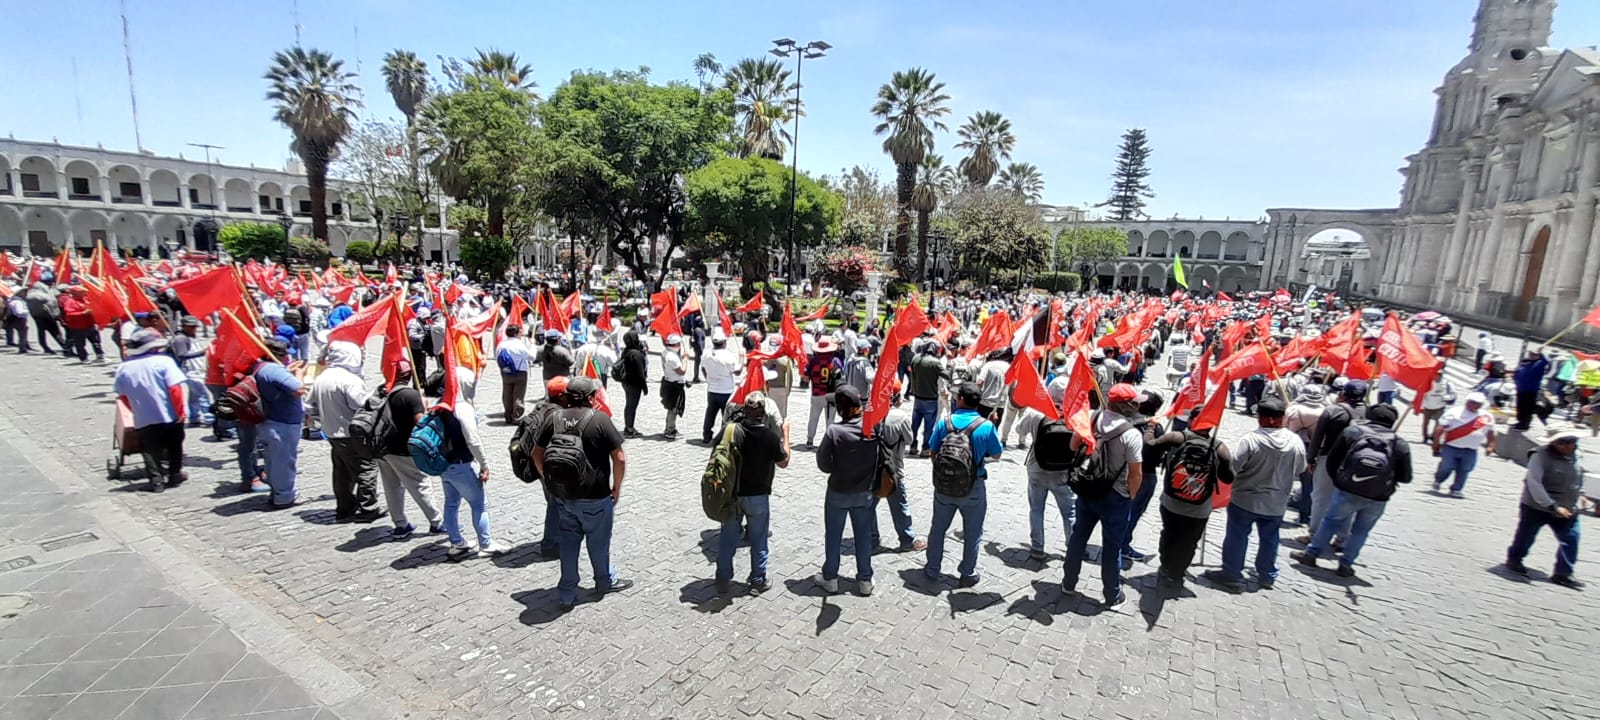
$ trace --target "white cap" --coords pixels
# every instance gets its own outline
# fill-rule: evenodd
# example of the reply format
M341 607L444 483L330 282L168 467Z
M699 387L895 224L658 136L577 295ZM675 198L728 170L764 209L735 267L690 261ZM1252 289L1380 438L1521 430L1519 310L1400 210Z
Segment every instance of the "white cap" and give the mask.
M718 327L713 332L710 339L715 343L724 343L727 341L728 337L726 333L722 328Z

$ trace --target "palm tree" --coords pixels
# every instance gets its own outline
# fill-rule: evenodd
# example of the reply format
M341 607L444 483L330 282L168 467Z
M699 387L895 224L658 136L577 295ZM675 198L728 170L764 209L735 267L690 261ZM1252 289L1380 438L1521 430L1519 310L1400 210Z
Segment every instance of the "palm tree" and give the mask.
M979 187L986 186L998 170L1002 159L1008 160L1015 143L1010 122L996 111L982 111L972 116L957 131L962 140L955 146L970 151L970 155L959 163L960 173L973 185Z
M356 98L359 88L353 81L354 74L345 72L341 61L322 51L297 47L275 53L272 64L264 77L271 84L265 99L276 102L274 118L288 128L294 139L291 147L302 160L307 176L312 209L313 236L327 242L327 209L326 198L328 165L349 133L359 102Z
M939 119L950 112L945 103L951 98L943 92L944 83L936 81L934 74L921 68L895 72L890 81L881 86L871 112L880 119L874 134L886 135L882 146L896 165L897 208L895 238L896 263L904 271L907 265L910 237L910 217L917 167L934 147L934 130L948 130L947 126Z
M739 121L739 151L741 157L755 156L781 160L791 137L785 125L799 109L795 98L797 85L790 81L790 72L777 60L765 58L747 58L741 60L726 72L724 79L725 86L733 93L735 118Z
M1030 163L1010 163L999 175L999 183L1002 188L1022 198L1032 204L1038 204L1042 198L1044 183L1042 175L1037 167Z
M912 206L917 212L918 257L916 275L920 282L925 282L929 252L928 237L930 215L948 194L956 181L953 169L945 165L941 155L929 153L918 166L917 178L912 197Z
M533 71L530 65L521 64L516 54L492 49L488 51L478 50L478 58L470 59L469 65L475 74L501 82L509 89L531 92L537 85L531 78Z
M418 108L428 96L428 75L426 63L420 59L411 51L397 49L390 52L384 58L383 74L387 88L400 112L406 117L408 128L414 124Z
M706 90L711 83L706 82L709 77L712 83L722 76L724 69L712 53L701 53L694 61L693 68L701 85L702 91Z

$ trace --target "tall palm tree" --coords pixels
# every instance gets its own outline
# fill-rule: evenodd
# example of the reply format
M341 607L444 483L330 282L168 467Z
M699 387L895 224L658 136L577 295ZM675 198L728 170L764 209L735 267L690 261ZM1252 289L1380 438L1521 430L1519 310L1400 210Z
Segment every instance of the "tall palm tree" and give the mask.
M724 84L733 93L735 118L739 125L739 151L741 157L756 156L782 160L791 137L785 125L799 109L795 98L797 85L790 81L791 74L778 60L766 58L745 58L728 69L724 77Z
M344 71L343 63L324 51L296 47L277 52L264 78L271 84L265 98L276 103L274 117L291 131L294 138L292 148L302 160L307 176L312 209L313 236L327 242L327 172L329 163L337 154L339 146L348 135L360 101L355 98L360 89L353 81L355 75Z
M469 65L474 73L500 82L510 89L530 92L538 85L530 78L534 70L528 65L522 64L515 53L508 53L493 49L486 51L480 49L476 58L469 60Z
M959 128L958 133L962 140L955 146L969 151L970 155L959 162L960 173L974 186L986 186L999 169L1001 160L1009 160L1016 139L1012 133L1010 121L995 111L982 111L972 116Z
M929 252L928 236L930 215L947 195L955 182L954 170L945 164L940 154L927 154L917 168L917 178L912 197L912 206L917 213L918 254L916 276L920 282L925 282Z
M694 61L693 68L701 85L702 91L706 90L709 86L722 76L724 69L712 53L701 53Z
M418 58L416 54L410 51L397 49L390 52L384 58L383 74L387 88L391 95L397 108L406 118L408 128L414 124L418 107L428 96L428 75L426 63Z
M1001 188L1018 196L1032 204L1036 204L1041 201L1044 184L1042 174L1036 166L1030 163L1011 163L999 173L999 184Z
M880 119L874 134L886 135L882 146L896 165L897 208L895 238L896 263L907 276L910 235L910 217L917 167L934 147L934 130L949 130L939 118L948 114L949 109L945 104L950 98L944 91L944 84L936 80L934 74L921 68L895 72L890 81L881 86L871 112Z

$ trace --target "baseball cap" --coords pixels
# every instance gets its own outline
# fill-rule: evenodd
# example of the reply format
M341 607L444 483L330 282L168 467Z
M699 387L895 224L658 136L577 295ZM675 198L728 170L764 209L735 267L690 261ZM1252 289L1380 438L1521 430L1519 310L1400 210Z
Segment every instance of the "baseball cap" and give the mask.
M1367 381L1356 379L1351 379L1345 383L1341 391L1343 396L1348 399L1362 399L1367 395L1369 387Z
M1285 416L1287 408L1285 403L1279 397L1267 397L1258 402L1255 409L1259 417L1272 418L1281 418Z
M566 394L577 399L584 399L593 395L599 390L600 386L596 380L583 376L569 378L566 387Z
M1133 385L1126 383L1118 383L1111 388L1107 395L1107 400L1112 403L1129 402L1137 401L1140 396L1139 392Z
M264 344L269 351L276 357L281 358L288 356L289 352L288 344L281 337L275 336L265 340Z
M957 389L957 396L963 403L969 407L975 407L981 403L982 395L980 388L977 384L970 382L966 382L961 384Z
M568 386L568 378L565 376L556 376L547 381L545 385L547 397L553 398L567 392Z
M855 387L846 385L835 392L835 405L842 410L848 408L860 407L862 401L861 394Z

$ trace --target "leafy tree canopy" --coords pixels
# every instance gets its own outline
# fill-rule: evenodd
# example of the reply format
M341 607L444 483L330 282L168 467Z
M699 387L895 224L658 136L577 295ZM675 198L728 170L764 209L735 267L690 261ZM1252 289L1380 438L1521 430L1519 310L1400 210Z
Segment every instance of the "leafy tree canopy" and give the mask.
M502 280L507 272L517 260L517 243L504 237L470 235L460 238L459 246L460 263L470 276L481 282L496 282Z
M997 191L975 191L968 194L954 211L955 231L953 250L962 266L988 277L994 271L1002 270L1030 272L1048 263L1051 232L1041 223L1038 213L1022 199L1009 192Z
M349 242L346 247L344 257L350 261L361 264L371 263L375 258L375 247L372 242L363 240L355 240Z
M1108 227L1080 227L1063 231L1057 240L1058 263L1060 267L1074 268L1080 263L1095 263L1119 258L1127 253L1127 235L1124 231Z
M529 94L488 78L467 76L462 90L436 97L423 108L421 118L425 152L432 158L428 167L443 189L458 200L484 207L488 214L488 231L494 235L504 235L506 209L519 193L518 179L525 176L534 160L537 141L534 102Z
M791 184L790 170L774 160L753 157L720 159L687 175L684 190L688 202L685 233L689 247L702 248L738 258L747 285L765 277L770 253L787 248ZM798 247L815 247L838 233L843 202L839 196L801 173L795 193L795 242Z
M281 226L274 224L252 223L239 223L223 226L218 233L218 240L231 257L238 261L271 259L281 261L284 254L285 233Z

